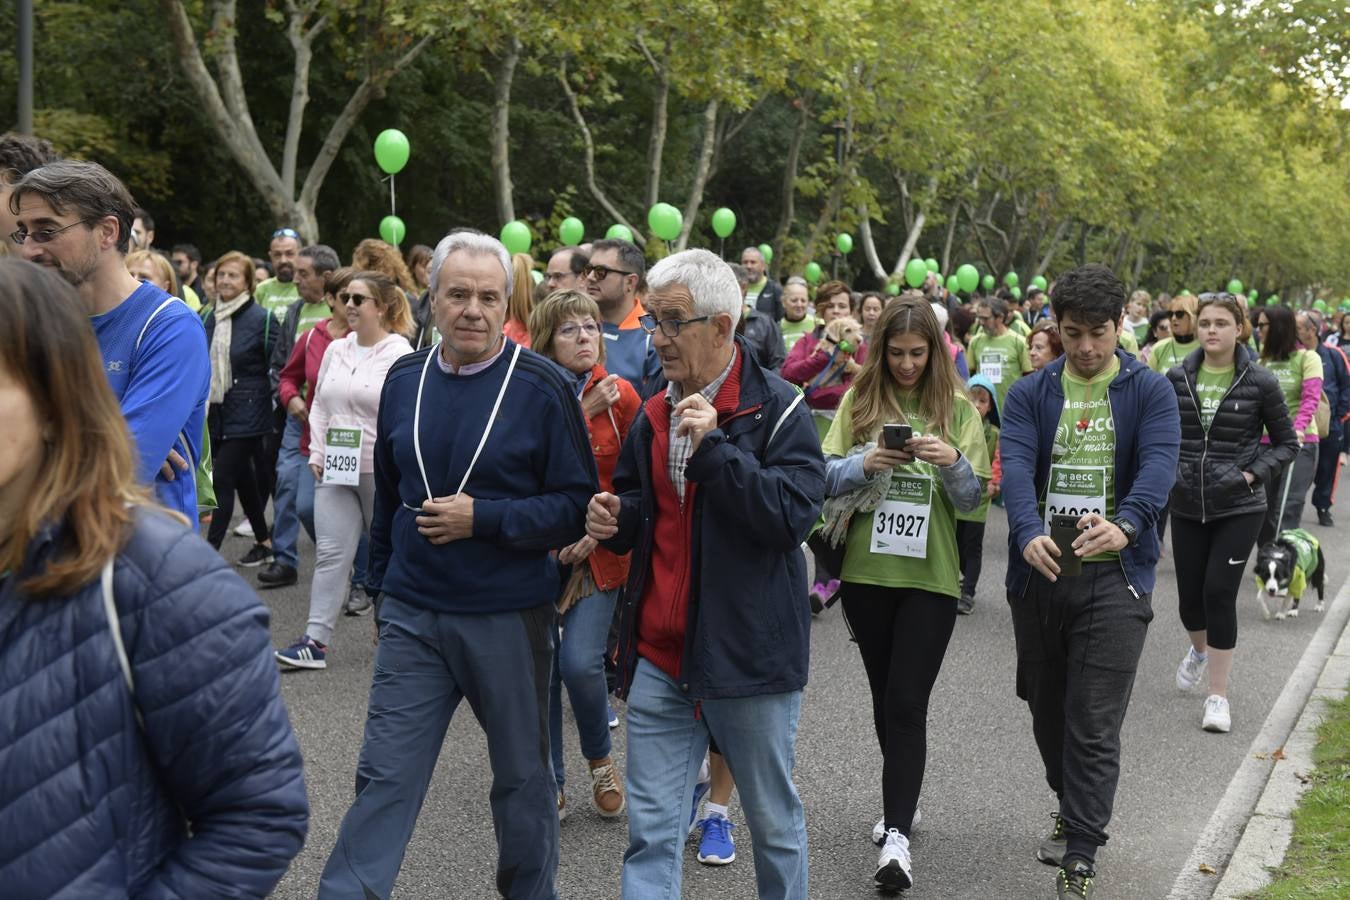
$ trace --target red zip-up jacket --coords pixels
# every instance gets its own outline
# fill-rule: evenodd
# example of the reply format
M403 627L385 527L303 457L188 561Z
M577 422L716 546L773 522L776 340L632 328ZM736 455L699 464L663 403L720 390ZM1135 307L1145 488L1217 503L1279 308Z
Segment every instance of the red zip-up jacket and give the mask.
M333 340L327 329L329 319L325 319L297 337L290 356L279 375L278 396L282 408L286 409L291 399L297 396L305 397L307 409L311 408L317 393L318 375L324 354ZM307 421L302 428L300 452L307 460L310 452L310 431ZM303 393L306 384L312 389L306 398Z

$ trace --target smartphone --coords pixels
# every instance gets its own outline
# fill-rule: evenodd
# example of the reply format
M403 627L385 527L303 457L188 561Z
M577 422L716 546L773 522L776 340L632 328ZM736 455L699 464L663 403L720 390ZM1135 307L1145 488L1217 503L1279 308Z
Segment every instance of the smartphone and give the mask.
M907 424L884 424L881 443L885 449L894 450L905 450L905 443L913 437L913 431L911 426Z
M1077 576L1082 574L1082 558L1075 555L1073 543L1081 533L1078 523L1080 517L1069 515L1052 515L1051 520L1050 536L1062 554L1056 560L1061 576Z

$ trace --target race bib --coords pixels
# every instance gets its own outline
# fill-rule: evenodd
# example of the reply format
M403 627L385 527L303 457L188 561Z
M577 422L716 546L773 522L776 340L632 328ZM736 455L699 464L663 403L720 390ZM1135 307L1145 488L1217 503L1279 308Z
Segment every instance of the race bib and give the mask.
M1106 517L1106 471L1104 467L1089 467L1052 465L1046 494L1044 523L1048 530L1053 516L1067 515L1079 518L1090 513Z
M363 430L359 428L340 428L335 427L327 429L323 479L324 484L355 486L359 484Z
M931 476L906 473L893 474L887 497L876 507L869 550L873 553L926 559L933 487Z
M980 357L979 366L980 374L996 385L1002 384L1003 376L1003 370L1004 364L1002 355L994 352L983 352Z

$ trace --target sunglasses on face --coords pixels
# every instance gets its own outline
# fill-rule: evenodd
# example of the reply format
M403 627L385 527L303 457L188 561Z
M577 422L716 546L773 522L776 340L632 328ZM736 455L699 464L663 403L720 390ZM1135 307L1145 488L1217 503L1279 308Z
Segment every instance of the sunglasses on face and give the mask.
M1172 319L1182 319L1190 315L1187 311L1174 311L1169 314Z
M375 299L370 296L352 292L342 292L337 295L339 303L349 304L358 308L366 301Z
M626 270L614 269L601 265L587 265L582 270L581 277L594 280L598 282L604 280L611 274L617 273L623 276L631 275L636 273Z
M32 232L21 229L12 232L9 236L13 243L22 246L26 240L30 238L37 244L44 244L50 242L63 232L82 224L87 224L88 220L80 220L58 228L47 228Z

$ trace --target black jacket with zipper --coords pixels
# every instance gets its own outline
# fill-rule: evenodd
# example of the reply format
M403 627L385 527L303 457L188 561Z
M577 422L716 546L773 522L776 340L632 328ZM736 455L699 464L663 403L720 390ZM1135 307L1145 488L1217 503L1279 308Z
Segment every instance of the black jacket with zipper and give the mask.
M230 346L230 362L232 381L221 403L208 406L208 427L213 440L219 440L266 435L273 430L273 393L269 377L270 361L279 330L273 316L255 301L251 300L233 316ZM213 338L216 322L215 310L214 306L202 309L208 348Z
M1182 364L1166 373L1177 393L1182 431L1176 483L1171 493L1171 513L1177 517L1201 521L1261 512L1267 508L1266 492L1257 488L1279 478L1297 453L1299 443L1276 375L1258 364L1255 354L1244 345L1235 347L1234 378L1207 430L1202 424L1198 400L1197 379L1204 356L1203 348L1191 352ZM1257 482L1249 486L1242 472L1252 472ZM1271 444L1261 444L1263 428L1271 435Z

